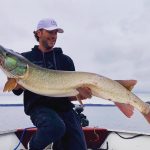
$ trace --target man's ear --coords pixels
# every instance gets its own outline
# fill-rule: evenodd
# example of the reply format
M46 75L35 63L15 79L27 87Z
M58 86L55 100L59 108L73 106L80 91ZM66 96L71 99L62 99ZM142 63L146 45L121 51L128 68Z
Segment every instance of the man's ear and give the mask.
M38 37L41 37L42 33L42 30L37 30L36 32Z

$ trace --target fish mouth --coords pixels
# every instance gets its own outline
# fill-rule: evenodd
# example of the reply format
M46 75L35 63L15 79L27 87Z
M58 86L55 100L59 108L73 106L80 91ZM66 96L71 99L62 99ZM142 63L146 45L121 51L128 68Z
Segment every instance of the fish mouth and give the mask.
M0 66L3 66L4 62L4 58L0 55Z

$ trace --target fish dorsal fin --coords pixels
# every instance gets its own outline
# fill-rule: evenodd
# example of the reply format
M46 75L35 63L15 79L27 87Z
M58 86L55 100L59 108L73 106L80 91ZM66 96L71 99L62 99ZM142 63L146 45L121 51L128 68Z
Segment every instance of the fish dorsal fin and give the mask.
M3 91L4 92L8 91L9 92L13 90L17 85L17 83L16 79L12 78L9 78L7 82L5 84Z
M136 80L115 80L123 86L130 91L133 89L137 82Z
M115 104L121 111L122 112L129 118L133 115L133 113L134 107L132 105L128 104L121 103L115 102Z

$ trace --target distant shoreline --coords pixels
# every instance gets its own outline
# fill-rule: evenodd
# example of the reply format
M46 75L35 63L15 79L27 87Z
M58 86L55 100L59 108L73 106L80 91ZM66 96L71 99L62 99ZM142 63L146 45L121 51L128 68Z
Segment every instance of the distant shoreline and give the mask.
M115 107L115 105L111 104L84 104L85 107ZM0 104L0 107L18 107L19 105L19 107L24 105L22 104Z

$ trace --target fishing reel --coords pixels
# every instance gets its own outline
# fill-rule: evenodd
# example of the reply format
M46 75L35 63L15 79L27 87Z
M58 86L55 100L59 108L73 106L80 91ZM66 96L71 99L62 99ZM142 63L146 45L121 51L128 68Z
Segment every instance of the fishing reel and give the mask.
M81 105L76 105L75 108L76 113L79 115L81 123L81 126L84 127L89 126L89 121L86 116L82 113L84 110L83 106Z

